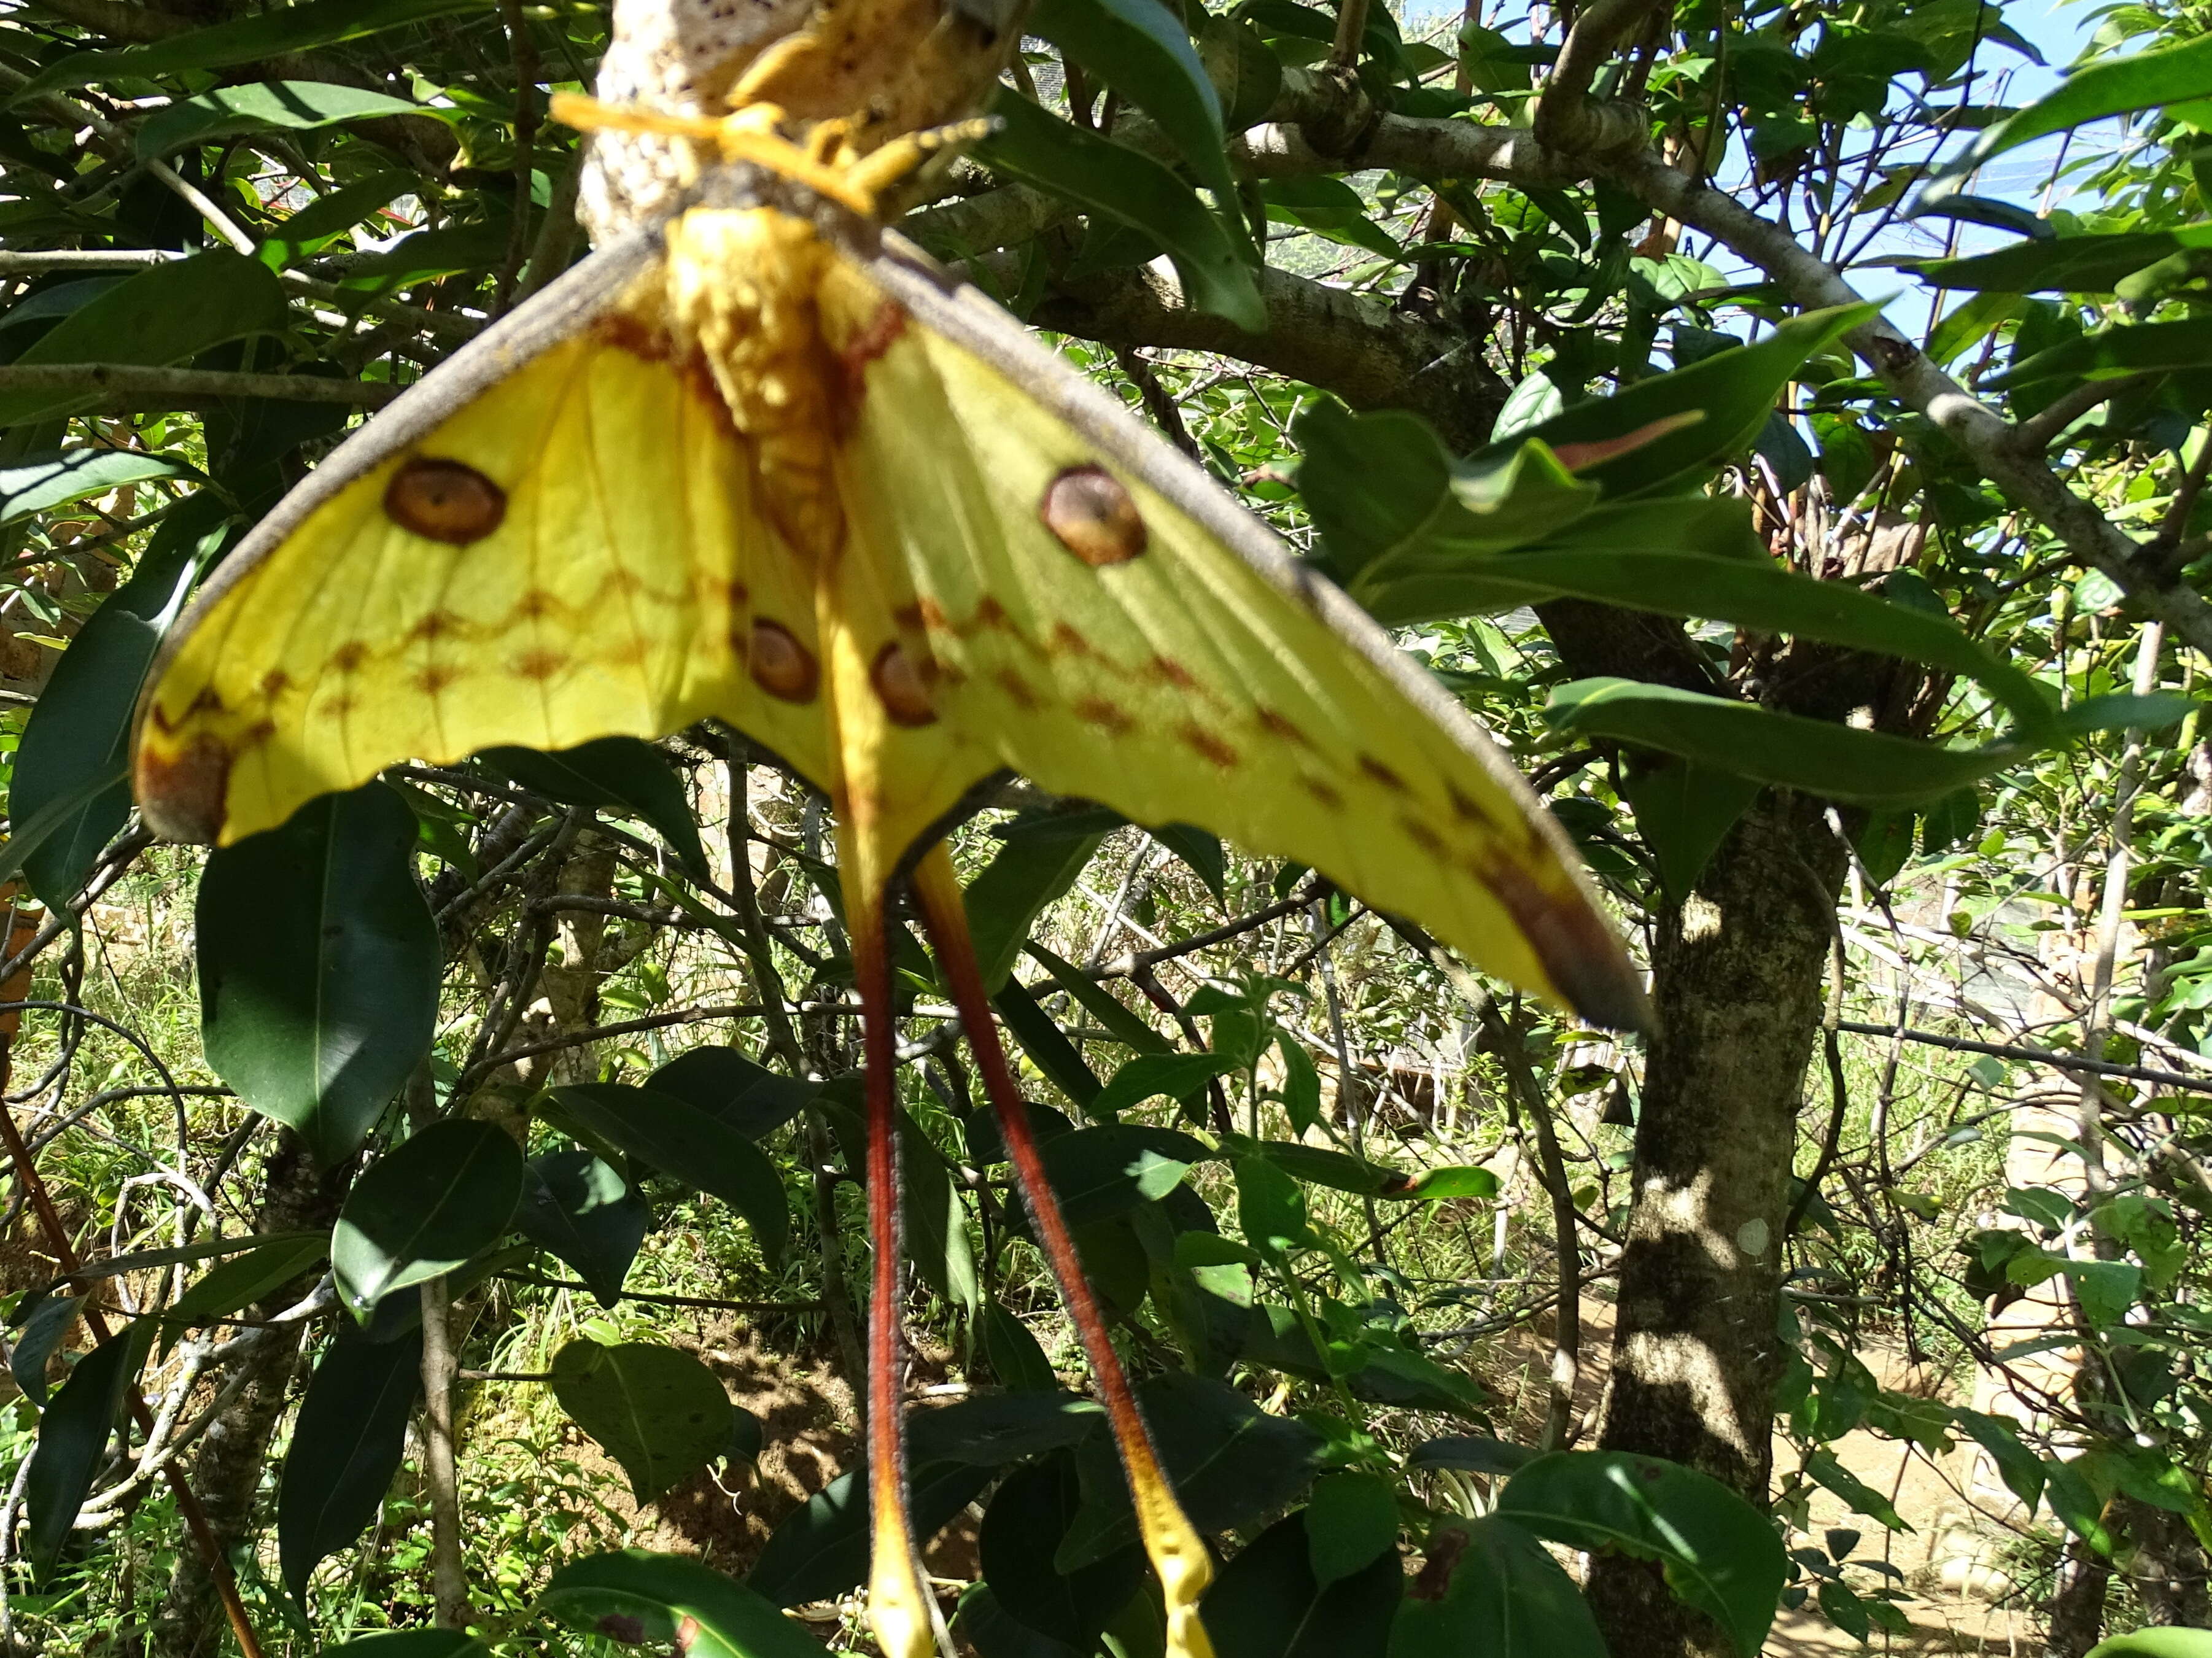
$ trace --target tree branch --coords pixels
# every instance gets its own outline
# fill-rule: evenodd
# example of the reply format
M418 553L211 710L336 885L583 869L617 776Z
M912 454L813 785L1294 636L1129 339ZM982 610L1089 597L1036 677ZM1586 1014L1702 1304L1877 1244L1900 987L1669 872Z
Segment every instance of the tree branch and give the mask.
M21 392L95 396L100 399L96 413L117 413L206 408L227 399L249 398L380 408L396 399L405 387L385 382L339 380L322 377L157 367L94 362L0 366L0 394Z

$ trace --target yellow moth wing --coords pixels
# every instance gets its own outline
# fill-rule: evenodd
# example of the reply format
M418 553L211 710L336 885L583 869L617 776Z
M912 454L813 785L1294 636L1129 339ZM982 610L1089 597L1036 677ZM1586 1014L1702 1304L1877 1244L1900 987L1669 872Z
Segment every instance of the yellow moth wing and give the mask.
M817 657L811 584L754 506L748 459L711 386L675 364L619 307L556 320L555 337L524 353L489 335L454 361L426 420L400 402L342 449L238 551L178 629L141 706L135 781L149 820L167 833L227 842L282 823L304 801L411 757L441 764L500 743L556 750L606 735L658 736L708 713L722 714L817 776L827 751L818 695L767 695L748 671L761 623L781 629L805 668Z
M868 280L908 313L903 328L866 325L887 342L871 355L852 440L871 476L898 481L884 512L927 620L947 714L991 743L998 759L1054 791L1097 798L1140 823L1191 821L1257 852L1304 860L1376 906L1417 919L1487 970L1620 1025L1642 1022L1642 989L1556 826L1471 720L1341 594L1288 556L1206 478L969 289L949 293L920 262L893 254L873 265ZM864 309L858 272L849 310Z

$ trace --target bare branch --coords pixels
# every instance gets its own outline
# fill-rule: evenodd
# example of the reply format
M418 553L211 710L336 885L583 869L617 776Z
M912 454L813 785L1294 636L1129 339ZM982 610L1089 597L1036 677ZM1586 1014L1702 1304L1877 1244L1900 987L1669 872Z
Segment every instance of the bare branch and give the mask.
M251 374L92 362L0 366L0 393L29 392L62 395L80 393L100 399L98 412L111 413L205 407L228 398L251 398L379 408L394 400L405 388L391 383L339 380L318 376Z

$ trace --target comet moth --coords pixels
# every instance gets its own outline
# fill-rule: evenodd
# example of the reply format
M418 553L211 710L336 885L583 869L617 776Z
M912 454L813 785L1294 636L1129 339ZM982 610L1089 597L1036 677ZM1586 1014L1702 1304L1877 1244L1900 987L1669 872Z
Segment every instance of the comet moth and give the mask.
M1553 823L1468 717L1364 615L1189 462L986 299L881 227L887 202L994 74L1006 43L962 9L916 0L849 0L753 60L714 118L571 100L556 112L607 138L646 134L688 158L682 190L430 374L332 453L219 568L170 637L140 704L133 779L146 823L171 837L227 844L281 824L304 802L411 758L447 764L497 744L557 750L611 734L656 737L713 715L779 756L831 799L865 1041L872 1271L868 1349L872 1624L890 1658L929 1653L937 1608L922 1584L905 1499L899 1358L895 1038L884 923L892 884L908 878L964 1024L1040 1242L1067 1298L1115 1436L1179 1658L1211 1653L1197 1608L1212 1564L1162 1469L1043 1170L967 938L962 896L939 834L975 784L1007 768L1147 823L1196 823L1262 853L1300 859L1376 906L1415 917L1484 969L1616 1027L1642 1023L1642 990ZM860 68L838 41L867 40L890 70Z

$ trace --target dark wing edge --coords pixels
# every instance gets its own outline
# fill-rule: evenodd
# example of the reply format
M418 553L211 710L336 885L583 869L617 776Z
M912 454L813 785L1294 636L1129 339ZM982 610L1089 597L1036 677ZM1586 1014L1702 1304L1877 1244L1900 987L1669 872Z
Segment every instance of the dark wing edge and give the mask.
M1410 663L1380 625L1336 586L1286 550L1275 533L1226 494L1218 482L1035 337L986 295L895 234L886 233L878 252L859 258L872 280L911 316L992 366L1218 539L1257 575L1322 623L1449 738L1462 752L1518 801L1586 901L1571 920L1550 905L1537 912L1507 902L1560 991L1584 1017L1613 1029L1649 1030L1654 1017L1642 980L1604 915L1580 856L1565 833L1492 740L1434 678Z

